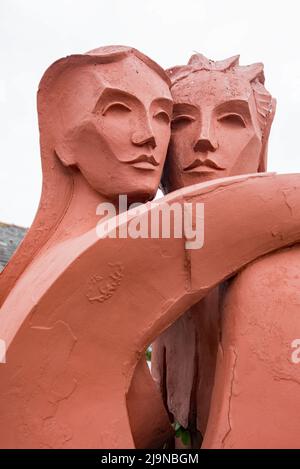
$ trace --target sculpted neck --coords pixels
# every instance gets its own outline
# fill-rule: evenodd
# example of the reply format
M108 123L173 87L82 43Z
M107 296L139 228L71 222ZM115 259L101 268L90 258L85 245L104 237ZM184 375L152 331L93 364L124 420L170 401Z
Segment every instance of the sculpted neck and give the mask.
M97 223L100 219L100 216L95 213L98 205L103 202L110 202L110 201L90 187L79 171L74 171L72 175L73 181L73 186L72 195L69 204L66 209L66 211L55 232L49 241L48 246L80 235L96 227Z

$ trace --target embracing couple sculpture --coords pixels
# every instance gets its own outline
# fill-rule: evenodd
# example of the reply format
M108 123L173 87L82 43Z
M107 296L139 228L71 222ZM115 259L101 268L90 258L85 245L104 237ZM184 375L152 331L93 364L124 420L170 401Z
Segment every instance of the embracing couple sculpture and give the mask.
M42 196L36 217L24 240L0 277L0 337L7 345L6 363L0 366L0 448L106 448L161 447L172 435L171 421L177 421L191 432L194 447L225 447L296 447L300 428L296 416L300 406L296 396L298 367L290 361L291 343L297 334L300 274L298 242L300 238L300 175L266 174L268 138L275 110L275 101L265 88L262 63L241 67L235 57L216 63L199 54L193 55L187 65L165 70L134 48L111 46L64 58L54 63L42 78L38 93L38 105L43 181ZM100 203L117 202L119 195L126 194L129 202L146 202L154 198L160 183L165 197L156 203L205 203L205 240L202 249L188 251L180 238L98 239L95 228L100 219L96 209ZM152 380L143 352L153 342ZM112 280L113 287L103 301L95 301L94 289L102 291ZM137 216L137 223L156 209L146 204L144 212Z

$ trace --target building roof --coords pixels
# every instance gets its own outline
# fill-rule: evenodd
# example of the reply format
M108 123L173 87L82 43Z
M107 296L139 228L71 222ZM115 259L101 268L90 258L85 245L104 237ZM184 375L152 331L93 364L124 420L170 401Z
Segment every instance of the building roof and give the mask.
M0 273L8 262L11 257L19 244L25 235L27 229L25 228L14 225L11 225L0 222Z

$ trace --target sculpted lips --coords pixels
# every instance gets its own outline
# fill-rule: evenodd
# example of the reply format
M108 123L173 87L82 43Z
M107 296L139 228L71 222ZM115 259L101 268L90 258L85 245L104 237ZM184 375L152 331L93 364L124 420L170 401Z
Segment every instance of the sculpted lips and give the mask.
M203 161L198 158L197 157L194 161L183 169L184 172L193 173L214 172L212 171L216 170L220 171L225 169L217 164L217 163L209 158L207 158Z
M154 170L159 164L156 160L153 155L149 155L143 154L136 158L128 161L125 161L126 164L129 164L135 167L135 168L149 170Z

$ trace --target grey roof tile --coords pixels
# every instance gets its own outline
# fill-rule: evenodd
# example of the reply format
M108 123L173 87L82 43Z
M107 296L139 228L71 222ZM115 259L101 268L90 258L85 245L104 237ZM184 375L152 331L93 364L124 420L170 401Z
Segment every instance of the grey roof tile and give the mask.
M11 257L19 244L25 235L27 230L26 228L21 227L14 225L10 225L0 222L0 273L8 262Z

